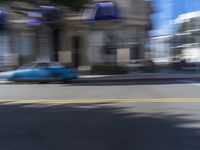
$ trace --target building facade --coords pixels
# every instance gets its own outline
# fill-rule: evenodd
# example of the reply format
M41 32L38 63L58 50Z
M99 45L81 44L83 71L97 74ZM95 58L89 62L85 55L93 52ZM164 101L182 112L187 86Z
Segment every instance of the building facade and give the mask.
M88 16L81 15L79 16L69 16L66 18L66 22L64 26L65 31L62 37L61 51L59 53L60 61L66 63L72 63L73 66L80 66L100 64L110 64L127 63L135 59L144 59L146 50L145 49L145 43L148 38L148 33L151 23L149 17L151 13L151 6L149 2L141 0L113 0L106 3L113 3L117 7L119 14L116 14L117 19L104 19L88 21ZM105 2L95 1L95 4L100 2L103 7ZM91 9L90 7L85 9ZM89 11L86 10L88 14Z
M31 61L44 60L59 61L62 63L76 67L83 66L90 66L98 64L110 64L127 63L135 59L145 59L145 43L148 38L148 33L151 23L149 17L151 13L151 6L149 2L142 0L114 0L107 2L98 0L87 7L84 11L77 13L70 12L65 8L60 8L63 14L61 20L55 20L58 16L51 16L54 20L49 21L45 15L49 13L54 14L57 9L53 6L44 5L40 8L27 3L17 3L4 6L9 15L8 15L6 27L0 33L1 44L0 45L1 52L0 57L0 64L5 65L14 65L18 66ZM18 10L23 10L19 14ZM97 13L97 8L99 9Z
M179 27L176 34L175 34L173 38L175 42L173 42L174 48L173 46L173 50L174 54L178 55L180 59L184 59L187 62L200 62L200 11L193 11L195 12L186 13L179 15L178 18L176 18L175 22Z

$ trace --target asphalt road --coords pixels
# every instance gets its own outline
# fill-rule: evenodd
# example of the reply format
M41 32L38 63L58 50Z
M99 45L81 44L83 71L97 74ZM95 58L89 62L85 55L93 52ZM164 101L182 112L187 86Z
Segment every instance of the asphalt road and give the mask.
M114 83L116 82L102 83L90 83L86 84L82 83L57 84L23 84L1 83L0 86L0 100L33 100L37 99L42 100L48 99L57 100L63 99L64 100L68 99L72 100L87 99L117 99L150 98L160 98L158 99L165 98L200 98L200 81L185 80L187 81L169 81L135 82L122 82Z
M172 83L164 82L111 83L94 84L12 84L2 83L0 86L0 150L67 150L137 150L200 150L200 145L199 141L200 137L200 93L199 95L200 85L198 81L173 81ZM122 101L116 102L105 101L109 99L114 100L119 99ZM91 99L97 100L92 103ZM173 98L173 103L169 100ZM180 101L185 98L185 102ZM195 97L196 102L192 101ZM155 103L154 100L160 100Z

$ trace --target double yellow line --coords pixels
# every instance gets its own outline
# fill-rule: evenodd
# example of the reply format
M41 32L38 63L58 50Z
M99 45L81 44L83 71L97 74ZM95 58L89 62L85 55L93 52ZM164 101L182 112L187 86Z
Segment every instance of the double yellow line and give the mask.
M158 98L152 99L154 98L147 99L143 99L137 98L139 99L83 99L65 100L29 100L0 100L0 104L90 104L107 103L200 103L200 98Z

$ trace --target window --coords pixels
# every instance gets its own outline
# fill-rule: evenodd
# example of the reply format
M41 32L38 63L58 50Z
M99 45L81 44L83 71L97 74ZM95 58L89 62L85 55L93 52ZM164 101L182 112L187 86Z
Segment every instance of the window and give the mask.
M46 63L41 63L37 64L34 68L39 68L43 69L48 67L48 64Z

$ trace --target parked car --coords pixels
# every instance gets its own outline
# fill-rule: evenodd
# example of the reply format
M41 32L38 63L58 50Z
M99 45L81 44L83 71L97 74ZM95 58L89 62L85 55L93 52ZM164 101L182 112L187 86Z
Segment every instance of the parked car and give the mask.
M11 81L37 81L41 82L54 81L66 81L79 78L78 77L78 74L76 70L74 68L66 67L57 62L32 62L22 66L15 70L9 71L4 72L0 73L0 78L4 78Z
M199 69L200 63L198 62L187 62L187 61L183 59L181 60L174 60L176 61L173 60L170 65L172 69L176 70L177 71L197 71L195 70Z
M130 71L134 71L149 72L154 72L155 70L155 65L152 60L134 60L124 66L126 69L126 70Z
M125 63L125 68L129 71L142 71L142 69L144 65L143 64L143 60L132 60L130 63L126 64Z

